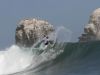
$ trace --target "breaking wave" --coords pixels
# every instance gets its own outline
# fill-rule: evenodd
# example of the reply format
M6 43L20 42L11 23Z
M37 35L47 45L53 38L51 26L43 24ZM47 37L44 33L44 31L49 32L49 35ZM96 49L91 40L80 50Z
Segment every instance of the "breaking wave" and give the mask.
M66 29L65 27L61 26L62 27L58 27L55 32L54 32L49 35L47 36L49 36L49 40L52 40L53 41L52 44L46 45L47 46L43 45L43 41L42 43L40 39L35 45L34 45L30 48L19 47L15 45L13 45L10 47L4 50L0 51L0 75L21 75L25 74L23 75L29 75L26 73L29 73L31 71L35 73L36 72L44 68L45 67L46 67L52 63L54 59L55 59L61 54L64 52L65 42L69 42L71 37L71 33L70 30Z
M43 45L43 42L39 41L34 45L31 48L19 47L15 45L13 45L10 47L4 50L0 51L0 75L100 75L100 41L85 42L81 43L80 42L76 43L72 43L70 42L71 32L67 29L64 27L58 27L55 32L49 35L47 35L51 38L49 39L54 41L53 42L51 45L46 45L48 46Z

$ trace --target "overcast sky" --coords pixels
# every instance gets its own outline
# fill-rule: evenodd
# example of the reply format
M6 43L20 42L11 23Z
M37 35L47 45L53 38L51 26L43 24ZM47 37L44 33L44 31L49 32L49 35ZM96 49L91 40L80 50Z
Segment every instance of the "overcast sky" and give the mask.
M89 17L92 11L95 10L95 9L100 7L100 0L0 0L0 48L5 48L3 47L9 46L14 43L15 34L15 30L16 26L21 19L28 18L38 18L46 20L49 20L47 21L55 26L58 26L63 25L67 28L71 30L73 32L72 41L77 41L77 39L83 31L84 25L86 25L89 19Z

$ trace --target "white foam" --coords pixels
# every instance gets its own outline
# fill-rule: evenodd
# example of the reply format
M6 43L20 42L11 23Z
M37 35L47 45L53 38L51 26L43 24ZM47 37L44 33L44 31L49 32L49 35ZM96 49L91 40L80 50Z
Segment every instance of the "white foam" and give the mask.
M0 54L0 75L3 74L9 74L21 71L30 65L32 60L32 56L31 53L29 53L25 52L18 47L19 46L14 45L9 48L5 50L7 51L1 51Z
M7 74L15 73L18 72L32 68L34 68L41 64L42 63L49 61L52 61L50 60L54 59L63 52L62 46L63 48L62 44L60 49L57 48L57 50L52 48L46 51L42 51L44 52L39 55L33 55L31 51L36 49L34 47L33 45L33 47L29 49L25 48L21 49L21 48L15 45L13 45L9 48L8 48L5 50L0 51L0 75ZM54 40L55 41L54 43L55 45L56 39L57 37L57 42L68 42L70 41L71 33L69 30L62 26L58 28L55 32L55 34L51 34L49 35L50 39L50 40ZM36 44L39 43L38 41ZM38 51L38 49L35 50Z

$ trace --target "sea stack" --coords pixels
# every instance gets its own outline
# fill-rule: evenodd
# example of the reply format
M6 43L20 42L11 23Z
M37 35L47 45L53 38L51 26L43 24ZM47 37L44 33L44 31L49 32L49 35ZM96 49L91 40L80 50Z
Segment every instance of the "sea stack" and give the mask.
M99 8L95 10L94 10L92 14L91 13L90 17L88 24L85 26L84 30L84 32L79 38L79 42L83 42L92 41L100 40L100 8Z
M29 19L21 20L18 25L16 29L15 38L16 44L20 46L31 47L35 42L36 44L36 41L42 38L50 33L54 31L53 25L49 24L47 21L35 19L33 18L34 19Z

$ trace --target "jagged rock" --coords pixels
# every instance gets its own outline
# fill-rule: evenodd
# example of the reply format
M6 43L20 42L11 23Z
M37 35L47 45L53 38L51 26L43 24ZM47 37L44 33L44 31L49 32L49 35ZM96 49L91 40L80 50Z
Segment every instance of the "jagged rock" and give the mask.
M49 24L47 21L35 19L24 19L26 20L21 20L18 25L16 29L15 40L17 45L29 47L33 45L38 39L42 38L46 35L47 35L52 32L54 31L53 25Z
M82 34L79 38L80 43L81 42L85 42L90 41L100 40L100 8L99 8L94 11L93 12L90 16L89 22L88 23L85 27L84 30L84 34Z

